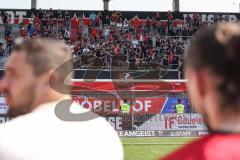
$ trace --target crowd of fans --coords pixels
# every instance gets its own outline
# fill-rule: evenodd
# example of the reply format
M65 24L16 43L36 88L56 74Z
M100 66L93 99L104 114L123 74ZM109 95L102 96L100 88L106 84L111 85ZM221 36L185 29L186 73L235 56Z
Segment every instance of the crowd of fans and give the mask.
M78 18L75 14L72 18L68 11L62 11L44 10L39 9L31 13L31 17L30 23L26 25L22 22L16 25L9 24L9 17L6 12L2 12L1 16L3 24L0 25L0 36L3 37L0 44L0 56L8 56L13 47L14 41L17 37L24 38L24 39L29 38L44 37L58 39L66 41L72 54L75 68L108 68L110 67L115 68L128 67L135 68L158 67L168 69L181 69L182 60L184 48L191 37L202 29L212 24L207 22L203 22L201 16L197 13L192 16L193 17L187 16L184 21L182 20L175 24L175 19L172 13L169 11L166 16L167 18L163 21L159 13L156 13L155 16L149 17L141 21L137 16L130 19L125 18L121 12L115 11L110 14L103 15L103 12L96 13L92 12L89 17L88 22L84 16Z

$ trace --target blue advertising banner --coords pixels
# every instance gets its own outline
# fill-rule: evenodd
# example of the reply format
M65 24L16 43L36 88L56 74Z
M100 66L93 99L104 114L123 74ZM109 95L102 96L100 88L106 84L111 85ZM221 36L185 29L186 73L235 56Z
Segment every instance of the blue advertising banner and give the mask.
M190 111L191 108L189 104L189 99L187 98L179 98L167 97L166 101L164 105L161 113L176 113L176 111L175 107L178 103L178 99L179 100L181 101L181 105L182 103L185 107L185 113L191 112Z

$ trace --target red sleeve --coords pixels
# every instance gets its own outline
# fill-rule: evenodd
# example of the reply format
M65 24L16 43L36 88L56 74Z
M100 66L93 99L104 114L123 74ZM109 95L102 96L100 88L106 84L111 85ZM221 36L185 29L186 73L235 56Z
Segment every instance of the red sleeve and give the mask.
M167 156L163 158L160 159L162 160L206 160L202 151L204 149L202 149L205 144L206 140L209 137L204 137L206 138L201 138L194 142L189 144Z
M161 159L164 160L240 160L239 148L240 146L240 134L213 134L199 139L191 144L187 145L166 157Z

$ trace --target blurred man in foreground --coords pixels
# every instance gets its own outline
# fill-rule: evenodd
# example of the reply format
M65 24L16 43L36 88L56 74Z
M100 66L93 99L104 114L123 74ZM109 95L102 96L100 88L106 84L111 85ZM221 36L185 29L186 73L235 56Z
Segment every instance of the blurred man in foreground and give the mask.
M190 98L196 110L203 115L209 128L210 135L199 139L191 144L187 145L174 153L162 159L165 160L175 160L179 159L184 160L236 160L240 159L240 154L239 150L240 146L240 26L237 24L230 24L224 23L222 24L218 24L215 28L211 28L199 34L191 44L186 52L185 72L188 83Z
M71 87L63 87L62 82L65 80L69 82L71 75L65 77L63 73L71 73L73 69L71 63L62 64L71 59L71 54L67 52L67 48L64 43L51 40L34 39L25 41L17 45L13 51L5 66L5 73L3 78L0 83L1 89L7 93L7 102L10 108L9 112L9 116L13 117L14 119L0 127L0 159L3 160L89 160L123 160L123 149L119 138L114 130L103 118L99 117L86 121L65 121L58 119L54 111L56 106L60 101L71 98L70 93ZM58 87L62 92L58 92L50 86L50 76L55 88ZM70 107L82 109L79 105L74 104ZM55 70L55 69L61 65L61 69Z

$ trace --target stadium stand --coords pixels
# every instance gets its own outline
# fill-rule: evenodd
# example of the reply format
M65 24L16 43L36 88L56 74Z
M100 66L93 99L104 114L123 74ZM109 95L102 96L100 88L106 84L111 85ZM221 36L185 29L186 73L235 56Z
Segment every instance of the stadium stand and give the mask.
M73 56L74 68L79 69L120 69L139 70L156 68L162 71L178 71L173 73L174 75L167 75L167 79L183 78L182 73L182 66L183 52L189 40L203 28L213 25L218 21L232 21L230 15L215 15L203 21L203 17L197 13L189 14L166 12L168 13L156 13L150 12L142 13L113 11L113 12L88 11L84 12L79 11L43 10L27 10L24 17L16 17L14 11L10 11L2 10L1 14L0 29L0 56L5 57L9 56L15 39L19 37L24 39L40 37L44 37L58 39L66 41ZM1 66L7 58L1 58Z
M75 76L73 80L73 84L72 97L82 106L90 109L104 117L109 121L122 137L141 137L150 136L147 134L142 135L138 133L153 131L150 137L175 136L199 136L206 133L206 127L203 123L203 118L195 112L188 98L186 81L182 80L175 80L183 78L183 54L185 48L198 32L207 27L214 25L219 21L237 22L240 14L208 13L161 12L124 12L114 11L110 12L100 11L79 11L47 10L13 10L0 10L1 14L0 23L0 67L2 67L10 53L17 38L25 39L41 37L63 40L67 43L69 50L73 55L73 59L75 70ZM132 108L131 114L127 115L121 115L119 107L124 98L127 98ZM176 111L175 107L180 98L185 107L185 115L175 115ZM192 119L200 123L192 125L195 129L190 129L187 123L191 123ZM2 76L3 70L0 70L0 77Z

